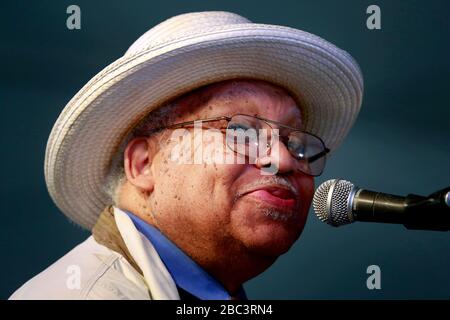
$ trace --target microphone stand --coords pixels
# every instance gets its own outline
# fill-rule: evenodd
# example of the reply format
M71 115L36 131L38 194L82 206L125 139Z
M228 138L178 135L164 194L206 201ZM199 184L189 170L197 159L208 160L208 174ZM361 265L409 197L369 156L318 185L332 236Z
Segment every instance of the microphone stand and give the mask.
M418 230L450 231L450 187L447 187L432 194L427 197L411 194L406 197L405 206L405 214L406 222L403 223L407 229Z

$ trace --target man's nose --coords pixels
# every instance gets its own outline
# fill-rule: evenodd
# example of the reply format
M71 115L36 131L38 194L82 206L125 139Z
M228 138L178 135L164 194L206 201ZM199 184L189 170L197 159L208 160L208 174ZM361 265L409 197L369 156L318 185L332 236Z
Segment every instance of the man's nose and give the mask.
M259 158L255 165L262 170L270 168L271 172L275 170L274 174L277 173L284 174L295 171L297 167L297 162L291 154L288 149L286 145L278 139L274 139L268 154Z

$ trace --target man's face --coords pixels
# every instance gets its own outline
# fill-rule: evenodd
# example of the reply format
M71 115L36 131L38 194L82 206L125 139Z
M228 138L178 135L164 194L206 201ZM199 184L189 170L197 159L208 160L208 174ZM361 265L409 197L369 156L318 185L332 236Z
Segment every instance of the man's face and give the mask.
M231 164L227 163L201 164L181 164L170 160L176 142L162 143L151 164L151 169L154 180L154 188L149 198L151 208L158 228L179 245L183 247L200 247L206 244L220 250L226 246L235 246L255 254L274 257L286 252L300 235L305 224L314 189L314 178L294 169L294 159L282 143L278 147L278 152L270 152L271 161L278 164L278 171L276 175L263 175L259 164ZM263 118L273 120L297 128L301 127L301 116L299 108L287 92L271 84L259 81L244 80L221 83L211 86L199 96L194 94L178 101L175 122L187 121L238 114L256 115ZM202 141L203 150L207 149L209 141ZM222 152L235 154L229 148L224 147ZM170 129L164 135L170 134L174 130ZM189 132L194 133L192 127Z

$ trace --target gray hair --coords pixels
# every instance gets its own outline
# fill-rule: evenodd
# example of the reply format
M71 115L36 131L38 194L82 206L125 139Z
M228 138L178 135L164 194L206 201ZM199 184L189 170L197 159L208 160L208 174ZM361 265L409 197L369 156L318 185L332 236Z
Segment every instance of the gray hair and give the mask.
M172 111L178 105L175 103L170 103L163 106L150 113L141 120L133 129L130 133L125 136L114 155L112 157L108 171L105 180L103 190L109 197L113 205L118 205L118 192L123 183L125 182L126 176L124 168L124 152L129 142L133 139L140 136L149 136L149 132L157 127L166 125L174 114Z

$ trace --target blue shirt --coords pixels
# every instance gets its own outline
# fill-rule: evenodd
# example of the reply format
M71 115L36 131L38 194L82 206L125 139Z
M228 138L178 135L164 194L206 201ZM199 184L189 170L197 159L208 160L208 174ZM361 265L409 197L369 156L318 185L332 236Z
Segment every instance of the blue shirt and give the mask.
M155 227L147 223L131 213L125 211L131 219L138 230L152 243L175 282L177 286L196 297L203 300L228 300L232 298L224 287L193 260L172 242L162 233ZM244 291L242 287L238 295L242 299L247 299Z

